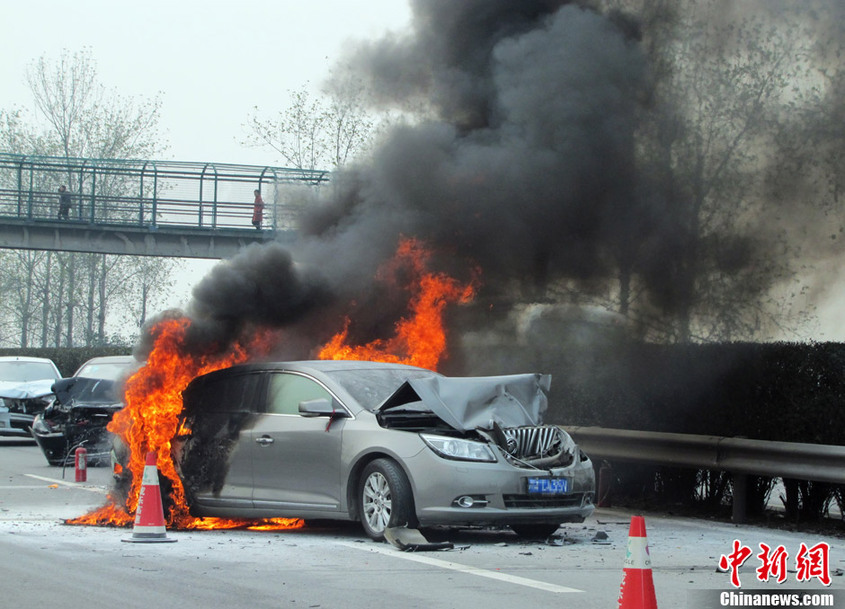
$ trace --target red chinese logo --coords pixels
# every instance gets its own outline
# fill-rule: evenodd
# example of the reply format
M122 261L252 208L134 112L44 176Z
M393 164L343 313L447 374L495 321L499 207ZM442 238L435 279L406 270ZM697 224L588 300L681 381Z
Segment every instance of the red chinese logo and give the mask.
M787 577L787 564L788 554L783 546L779 546L773 551L765 543L760 543L761 552L757 555L761 562L761 566L757 570L757 579L763 582L768 581L770 576L776 578L777 583L782 583L786 581Z
M745 546L743 546L739 540L734 540L733 545L733 552L728 555L722 555L719 562L719 566L724 572L730 569L731 575L731 582L734 587L741 587L738 574L739 568L752 554L752 550Z
M796 579L800 582L805 582L816 577L823 585L827 586L831 584L829 565L829 544L822 542L808 548L803 542L800 546L795 562L797 574ZM787 563L789 554L783 545L773 548L764 543L760 543L760 553L756 555L760 562L760 566L756 570L757 579L762 582L766 582L773 578L780 584L785 582L788 576ZM719 562L720 570L731 573L731 584L737 588L741 587L739 576L739 569L753 553L750 547L745 546L738 540L733 540L733 551L729 554L721 556Z
M831 583L829 568L829 545L826 543L819 543L809 549L803 542L796 557L797 577L798 581L808 581L812 578L817 578L824 585L828 587Z

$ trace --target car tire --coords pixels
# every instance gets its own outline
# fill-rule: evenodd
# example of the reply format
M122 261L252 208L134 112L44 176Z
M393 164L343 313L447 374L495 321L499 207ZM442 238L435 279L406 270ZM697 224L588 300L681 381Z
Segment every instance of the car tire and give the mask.
M358 506L361 522L365 532L372 540L383 541L385 528L406 525L416 527L416 521L411 486L402 468L394 461L382 458L373 461L364 468L360 480L358 496Z
M529 524L512 524L508 526L520 537L525 539L540 540L545 540L559 529L559 524L543 523L533 523Z

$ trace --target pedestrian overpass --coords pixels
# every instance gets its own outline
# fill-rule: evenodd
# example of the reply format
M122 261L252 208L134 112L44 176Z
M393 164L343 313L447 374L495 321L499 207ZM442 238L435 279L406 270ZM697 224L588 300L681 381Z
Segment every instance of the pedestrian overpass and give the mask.
M315 187L328 181L328 172L275 167L198 162L71 158L0 153L0 248L46 250L114 254L218 259L231 257L247 245L271 240L289 242L295 238L297 220L302 210L301 198L291 196L291 185ZM252 225L254 190L260 189L265 205L262 229L257 231ZM59 188L63 184L70 193L72 206L66 219L59 216Z

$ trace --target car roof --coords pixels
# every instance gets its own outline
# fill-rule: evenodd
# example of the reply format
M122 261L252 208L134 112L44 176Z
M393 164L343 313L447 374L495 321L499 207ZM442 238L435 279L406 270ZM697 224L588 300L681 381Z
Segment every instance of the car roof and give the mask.
M363 369L408 369L423 370L423 368L403 364L363 360L304 360L300 361L268 362L254 364L255 366L269 369L286 368L301 370L328 371Z
M196 391L200 391L208 383L215 382L233 376L270 371L300 372L328 384L343 394L338 396L348 407L358 403L358 408L363 408L353 396L349 394L346 388L338 385L335 379L331 378L331 373L345 371L357 371L402 370L422 372L428 375L440 375L436 372L424 368L401 364L379 362L363 360L303 360L299 361L269 361L240 364L210 372L194 378L183 391L183 398Z
M282 370L299 372L311 375L317 378L323 378L324 374L338 371L403 369L423 371L433 374L437 373L427 369L403 364L379 362L362 360L303 360L299 361L270 361L239 364L211 372L197 377L192 381L190 385L198 385L210 380L238 374L271 370Z
M0 361L20 361L24 362L45 363L55 364L51 359L47 358L28 356L0 356Z
M137 361L135 357L130 355L117 355L115 356L97 356L85 361L80 367L93 363L133 363Z
M94 357L86 361L78 367L73 376L79 376L80 372L85 368L92 365L126 365L127 369L131 366L140 366L141 364L134 356L128 355L117 355L115 356L100 356Z

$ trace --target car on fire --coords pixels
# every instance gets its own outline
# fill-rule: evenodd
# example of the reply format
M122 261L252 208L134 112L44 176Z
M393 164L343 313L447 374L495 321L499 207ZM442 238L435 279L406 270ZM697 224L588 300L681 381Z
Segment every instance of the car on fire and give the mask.
M53 400L52 384L62 376L54 362L47 358L20 356L2 356L0 360L0 436L29 437L35 415L46 409Z
M507 526L522 537L545 538L557 530L562 522L581 522L594 511L595 476L592 463L562 427L542 424L550 382L549 375L525 374L482 377L448 377L425 369L397 364L332 360L238 365L196 377L184 390L180 432L173 441L173 454L192 516L233 518L296 517L307 519L360 521L367 536L382 541L386 530L397 528Z
M45 410L34 418L31 432L50 465L62 466L73 462L75 449L81 446L86 449L88 463L95 465L109 463L113 436L106 428L115 413L124 407L122 399L122 383L140 365L133 356L103 356L89 359L70 377L56 381L52 388L55 399Z

